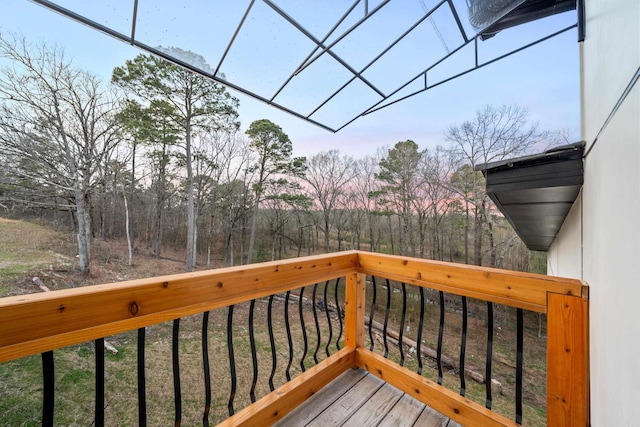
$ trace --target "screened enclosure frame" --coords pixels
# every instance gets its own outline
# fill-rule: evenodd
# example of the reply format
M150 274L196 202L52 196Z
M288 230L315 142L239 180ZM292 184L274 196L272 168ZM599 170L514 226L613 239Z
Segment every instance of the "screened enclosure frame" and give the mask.
M532 20L544 15L542 8L553 9L552 14L582 8L576 0L441 0L429 7L426 0L412 2L355 0L340 2L292 2L288 0L249 0L234 2L235 14L215 9L229 6L211 5L210 14L218 13L212 27L228 20L228 32L217 41L218 52L212 55L205 46L190 57L179 57L180 45L156 44L159 40L142 31L140 26L165 25L170 38L178 32L189 32L188 28L172 27L169 17L179 6L168 6L148 0L132 0L128 3L103 2L95 13L70 0L31 0L42 6L235 90L335 133L359 118L436 87L578 27L580 13L576 14L574 23L536 33L535 37L483 58L481 47L493 43L494 29L517 13L518 26L529 13ZM265 50L247 51L247 45L273 42L268 54L274 57L261 60ZM118 19L106 16L109 8L121 10ZM311 28L317 21L323 21L323 29ZM386 40L379 41L370 34L382 34ZM211 58L202 64L191 58ZM206 37L194 37L189 40L205 41ZM390 73L384 62L394 65ZM306 17L308 22L306 26L301 22ZM169 24L157 17L169 19Z

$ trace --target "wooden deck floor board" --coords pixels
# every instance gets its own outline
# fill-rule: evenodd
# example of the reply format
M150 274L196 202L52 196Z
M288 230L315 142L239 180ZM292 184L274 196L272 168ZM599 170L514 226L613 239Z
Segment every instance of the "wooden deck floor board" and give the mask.
M449 419L410 396L362 369L349 369L275 424L278 427L303 426L378 426L389 427L393 426L448 427L461 427L454 423L449 424Z
M349 369L340 376L328 384L323 388L285 417L274 425L278 427L297 427L303 425L307 425L321 413L330 405L352 388L356 384L367 376L367 372L361 369Z
M411 427L415 425L416 421L421 415L425 409L425 405L421 402L407 394L403 394L401 398L397 403L380 422L379 427Z
M441 414L433 409L427 406L425 406L424 410L416 421L414 425L422 427L449 427L450 419Z
M385 383L371 398L354 413L349 417L345 424L349 425L367 427L371 426L374 427L378 425L386 415L396 404L404 393L392 386Z
M329 406L316 418L306 425L311 427L316 426L340 426L346 422L350 417L354 413L372 397L385 383L378 378L367 373L365 377Z

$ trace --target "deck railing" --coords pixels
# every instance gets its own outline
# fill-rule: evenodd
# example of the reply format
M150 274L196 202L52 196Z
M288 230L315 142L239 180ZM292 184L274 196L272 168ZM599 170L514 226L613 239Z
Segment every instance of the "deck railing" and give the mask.
M209 346L209 312L220 309L227 309L226 338L230 376L227 425L267 425L275 422L350 367L359 366L464 425L514 425L522 423L523 310L547 314L547 425L588 425L588 347L587 343L588 289L582 281L355 251L191 273L0 299L0 363L41 353L43 374L42 425L53 425L55 406L54 349L95 341L95 425L104 424L105 384L103 338L137 329L138 417L139 425L146 425L147 414L145 394L145 333L146 327L172 321L172 360L175 425L181 424L182 394L180 367L180 319L202 314L202 361L205 395L201 423L208 426L211 403L211 382ZM444 320L439 321L435 360L439 375L434 381L423 375L422 352L426 289L438 296L439 318L444 318L445 296L460 300L461 332L457 367L460 383L458 391L441 386L443 361L442 342ZM516 310L517 338L513 344L516 353L515 416L508 418L491 409L493 310L494 304L512 307ZM466 396L465 356L468 315L467 298L482 301L486 306L486 358L483 370L486 393L485 406L474 402ZM234 307L247 306L251 370L249 406L237 412L234 406L237 356L234 352ZM266 318L270 357L266 395L256 396L259 367L254 333L261 325L254 324L256 303L261 300L267 307ZM417 369L405 367L406 352L405 317L408 309L407 286L413 287L421 307L415 334ZM399 321L389 323L390 297L384 309L377 309L373 294L385 290L388 295L393 286L402 294ZM277 344L273 332L274 298L281 304L287 344ZM376 347L371 327L381 323L383 344ZM292 339L290 320L297 318L302 341ZM395 340L399 357L390 355L387 339ZM274 385L276 364L286 378ZM300 359L293 361L294 346ZM313 315L305 324L308 308ZM384 316L384 322L377 322L377 314ZM390 324L398 332L390 335ZM307 343L307 329L313 342ZM298 307L292 305L292 294Z

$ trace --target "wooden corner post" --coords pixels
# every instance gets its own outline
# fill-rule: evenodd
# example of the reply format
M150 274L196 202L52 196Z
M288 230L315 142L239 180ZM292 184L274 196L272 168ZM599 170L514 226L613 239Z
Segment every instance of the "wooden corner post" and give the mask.
M588 299L569 295L548 293L547 328L548 337L547 360L547 426L578 426L583 427L589 425L589 375L588 354L589 350L588 337Z
M345 347L356 348L364 346L364 325L366 275L361 273L351 273L346 276L345 316Z

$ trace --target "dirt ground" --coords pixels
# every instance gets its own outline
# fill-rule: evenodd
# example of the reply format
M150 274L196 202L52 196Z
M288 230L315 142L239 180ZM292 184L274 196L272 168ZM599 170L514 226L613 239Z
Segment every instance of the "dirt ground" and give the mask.
M40 278L44 284L52 290L71 288L95 284L109 283L168 274L183 273L185 269L182 254L167 250L166 255L158 260L142 250L134 254L132 267L127 265L128 259L126 241L122 240L101 241L96 239L92 242L91 261L91 271L89 275L79 274L75 238L74 234L56 231L47 225L9 219L0 217L0 297L33 293L42 291L32 282L34 277Z

